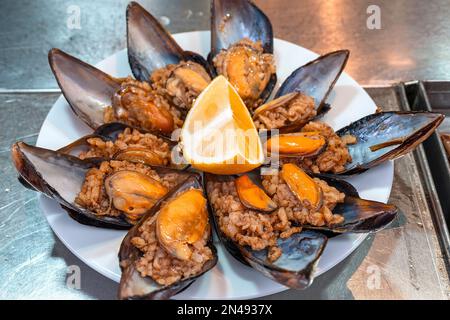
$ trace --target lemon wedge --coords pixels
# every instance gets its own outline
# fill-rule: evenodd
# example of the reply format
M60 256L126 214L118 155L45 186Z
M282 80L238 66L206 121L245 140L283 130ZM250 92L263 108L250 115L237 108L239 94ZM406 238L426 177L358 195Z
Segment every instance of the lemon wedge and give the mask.
M224 76L217 76L199 96L194 103L185 120L180 136L184 159L196 169L216 174L236 174L250 171L263 163L264 159L263 148L256 129L251 117L250 113L235 89Z

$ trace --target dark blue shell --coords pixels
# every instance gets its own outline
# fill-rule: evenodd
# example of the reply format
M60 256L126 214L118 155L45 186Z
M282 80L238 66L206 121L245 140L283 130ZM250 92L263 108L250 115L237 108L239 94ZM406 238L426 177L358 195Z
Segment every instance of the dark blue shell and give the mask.
M265 14L254 4L250 1L246 0L213 0L211 3L211 51L210 55L213 57L219 53L223 49L227 49L232 45L247 37L254 42L261 41L265 53L273 53L273 34L271 22Z
M16 142L12 148L12 156L16 169L23 179L37 191L42 193L57 201L61 206L69 212L69 215L80 223L104 228L121 229L129 229L132 225L122 217L100 216L76 204L75 200L84 182L87 171L93 167L98 165L105 159L99 158L93 158L82 160L74 156L60 152L32 146L22 142ZM188 177L190 173L170 168L152 166L151 168L161 174L172 173L176 173Z
M120 84L116 79L96 68L58 49L52 49L49 53L49 63L60 88L62 92L74 113L89 126L94 129L105 123L103 115L104 108L111 105L111 99L113 95L119 88Z
M252 2L248 0L213 0L211 3L211 50L208 56L209 65L213 66L212 60L221 50L225 50L246 37L254 42L261 42L265 53L273 53L273 34L271 22L265 14ZM272 92L277 81L277 77L274 73L259 98L264 102L268 99Z
M211 73L209 66L204 58L198 54L193 52L183 50L177 43L166 29L159 23L157 19L136 2L132 2L128 5L126 14L127 20L127 43L129 64L135 78L141 81L148 81L153 71L164 67L170 64L176 64L182 61L190 60L201 64L207 72Z
M328 96L346 65L349 55L349 50L339 50L322 56L302 66L294 71L282 84L275 96L275 98L297 91L314 98L316 110L317 109L319 113L323 107Z
M336 132L339 136L352 135L357 138L357 143L352 145L348 145L349 152L352 157L352 162L347 164L344 172L339 175L350 175L360 173L385 161L397 158L411 151L431 135L444 119L442 114L426 112L380 112L362 118L341 129ZM377 146L381 146L385 144L385 148L378 148L378 150L371 150L371 147Z
M131 239L139 233L139 229L142 224L156 214L166 202L181 192L193 188L202 189L201 178L199 174L191 174L186 180L177 187L172 190L153 207L127 234L123 240L118 254L122 272L119 288L119 298L131 300L138 299L167 299L185 289L195 281L199 277L214 267L217 262L217 251L212 241L212 230L210 230L210 236L208 244L213 254L213 259L206 262L201 271L197 274L181 280L171 285L165 286L159 285L149 277L142 277L135 267L135 262L141 255L140 251L131 243Z
M286 239L278 239L278 244L283 251L282 256L273 263L267 262L267 249L258 251L251 250L251 248L240 246L223 234L218 225L216 216L213 209L211 209L216 231L222 243L230 254L244 264L249 265L266 276L282 284L293 288L304 289L310 285L314 276L314 268L319 260L327 242L327 238L324 234L314 231L308 231L297 233ZM220 176L209 174L205 174L205 183L213 181L231 181L237 177L234 176ZM208 186L206 188L208 194Z

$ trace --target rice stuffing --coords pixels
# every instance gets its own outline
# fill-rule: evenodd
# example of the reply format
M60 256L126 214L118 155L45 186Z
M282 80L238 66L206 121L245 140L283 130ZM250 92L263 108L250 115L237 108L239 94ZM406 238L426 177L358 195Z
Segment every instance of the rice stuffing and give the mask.
M345 195L322 180L314 178L315 181L322 190L323 196L323 204L318 210L314 210L307 202L301 202L291 191L280 175L262 176L262 184L267 193L278 206L276 210L270 213L263 213L245 207L241 202L237 193L234 181L208 182L207 187L210 203L214 210L221 232L240 246L249 246L253 250L259 250L268 249L267 259L271 262L276 261L282 254L281 250L277 245L277 238L288 238L294 234L302 231L302 225L308 224L315 226L329 226L342 223L345 219L340 215L331 213L336 204L344 201Z
M149 133L142 133L136 129L126 128L123 132L119 133L117 137L114 141L104 141L103 139L95 137L87 139L88 146L88 150L80 153L78 158L83 159L95 157L112 158L117 152L125 150L129 148L142 148L150 150L157 154L162 159L164 167L165 166L169 165L171 161L171 150L169 144L161 138Z
M105 189L104 182L107 177L114 173L125 170L135 171L143 174L158 181L166 188L171 189L184 180L186 176L182 174L174 172L163 174L159 174L154 170L152 168L140 163L133 163L126 161L121 161L112 160L108 161L104 161L97 167L93 167L87 171L82 187L80 191L75 199L75 203L82 207L87 209L99 216L112 216L116 217L121 216L122 212L115 208L111 203Z
M143 278L149 276L159 284L166 286L181 280L200 273L205 263L214 258L213 254L207 243L209 236L209 232L205 233L204 237L198 241L192 244L192 257L188 260L181 260L171 255L159 244L156 233L156 229L154 219L147 219L139 228L139 235L132 238L131 242L135 247L139 249L142 254L136 262L136 268Z

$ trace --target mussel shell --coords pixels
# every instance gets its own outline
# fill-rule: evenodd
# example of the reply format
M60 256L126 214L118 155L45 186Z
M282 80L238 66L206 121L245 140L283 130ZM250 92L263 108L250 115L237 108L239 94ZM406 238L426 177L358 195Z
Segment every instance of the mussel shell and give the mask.
M110 140L104 137L104 136L93 133L82 137L61 148L56 151L58 151L62 153L67 154L78 157L78 155L82 152L87 152L89 148L88 139L94 138L98 138L103 140L104 141Z
M304 289L310 286L313 280L315 268L320 258L327 243L328 238L324 234L310 230L306 230L295 234L286 239L278 239L278 246L282 249L283 253L275 262L271 263L267 261L267 249L258 251L255 251L248 247L239 247L240 251L245 260L255 269L271 279L288 287L295 289Z
M65 209L69 211L69 215L80 223L103 228L122 229L129 229L132 225L121 217L100 216L76 204L75 199L78 194L85 179L86 172L93 167L99 165L104 159L98 158L94 158L82 160L74 156L55 151L28 145L23 142L17 142L12 147L12 158L17 171L24 180L36 190L55 200ZM151 166L159 173L169 173L176 172L188 177L189 173L169 168Z
M127 35L128 57L130 66L134 76L137 80L144 81L148 81L153 71L164 67L170 64L177 64L182 61L193 61L203 66L207 72L211 75L211 70L205 59L199 54L189 51L184 51L177 43L163 26L159 23L157 19L136 2L132 2L128 5L126 14L127 20Z
M17 178L20 184L24 187L28 189L33 191L37 191L33 186L26 181L23 177L19 175Z
M252 40L254 42L261 41L265 52L268 53L273 53L273 34L271 22L265 14L253 3L247 0L213 0L211 3L211 50L210 54L211 58L215 57L222 49L227 49L232 45L245 38Z
M133 126L118 122L110 122L112 123L107 123L97 128L94 132L94 134L101 136L109 140L116 140L119 134L123 132L126 128L135 129L143 133L151 133L167 141L171 141L164 136L160 136L158 132L150 132Z
M394 205L360 198L359 194L353 185L343 180L327 175L317 175L315 176L327 182L330 186L334 187L345 194L344 202L339 204L332 210L333 214L339 214L344 217L344 221L340 224L317 227L318 226L302 225L307 229L312 229L335 233L369 233L376 232L385 228L397 217L398 208Z
M60 88L64 96L75 114L85 123L94 130L104 124L104 109L112 105L112 97L120 88L123 79L115 78L96 68L58 49L52 49L49 53L49 63ZM183 53L183 60L190 60L201 64L210 75L213 72L204 58L192 52L187 51ZM166 66L165 63L162 67Z
M48 54L49 62L51 68L64 96L75 114L91 128L95 129L104 123L104 109L111 104L111 99L113 95L120 87L120 81L92 66L58 49L51 49Z
M337 131L336 134L340 136L351 135L357 137L357 143L352 145L347 146L350 154L352 158L352 162L347 164L344 172L339 173L340 176L348 176L361 173L385 161L395 159L413 150L433 133L443 120L445 116L437 113L423 112L396 112L382 112L373 114L360 119ZM390 141L399 142L372 152L370 147L387 143L389 145Z
M89 145L87 140L91 138L98 138L104 141L113 141L117 139L118 135L122 132L127 128L134 129L138 128L133 127L119 122L113 122L104 124L99 127L91 134L84 136L65 146L57 150L60 151L59 152L72 155L74 156L78 156L80 152L89 150ZM166 138L155 133L151 133L156 135L161 138L165 139L167 141L171 141ZM142 132L146 132L141 129L137 129Z
M305 289L311 284L314 276L314 270L327 243L327 237L319 232L309 230L305 232L297 233L286 239L278 239L278 245L283 249L283 253L281 257L273 263L267 262L267 249L258 251L255 251L246 246L241 246L237 244L225 235L220 228L214 210L210 204L215 228L221 242L230 254L243 264L250 266L264 275L277 282L292 288L299 289ZM221 175L205 174L205 185L209 181L231 181L235 179L235 176L225 176Z
M172 150L178 143L156 132L147 131L139 128L122 123L118 122L110 122L112 123L107 123L99 127L91 134L82 137L62 148L58 149L59 152L69 154L75 156L79 156L80 152L88 150L89 146L87 140L91 138L99 138L104 141L115 141L118 137L119 134L123 132L126 128L135 129L144 134L148 133L152 134L165 141L169 145ZM186 165L174 165L175 168L181 169L186 167Z
M213 0L211 3L211 50L208 56L209 65L214 69L213 59L221 50L225 50L242 39L247 38L255 42L261 41L264 52L273 54L273 43L274 43L272 26L270 21L266 15L252 2L248 0ZM277 80L277 75L273 73L266 87L259 97L263 103L268 99L276 84Z
M349 50L340 50L323 55L295 70L283 83L275 95L275 98L277 98L296 91L300 92L314 98L316 110L318 114L322 112L322 109L326 106L325 102L328 96L346 65L349 55Z
M213 253L214 258L206 263L199 274L180 281L174 284L167 286L162 286L158 284L149 277L142 277L139 272L135 269L135 261L140 257L141 253L136 247L131 244L131 239L139 234L139 227L148 219L152 218L160 209L163 203L180 193L191 188L197 188L202 189L201 178L199 174L191 174L185 181L173 189L152 208L127 234L122 242L119 253L119 259L122 271L121 281L119 287L119 299L167 299L188 287L197 278L214 267L217 262L217 252L215 247L212 242L212 230L210 230L210 238L208 244Z

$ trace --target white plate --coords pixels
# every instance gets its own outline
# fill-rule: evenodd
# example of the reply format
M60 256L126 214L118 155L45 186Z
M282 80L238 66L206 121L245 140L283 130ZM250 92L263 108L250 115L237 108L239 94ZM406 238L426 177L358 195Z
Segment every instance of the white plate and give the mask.
M54 201L41 195L40 205L52 229L69 250L85 263L100 273L115 281L120 280L120 271L117 257L118 249L125 232L98 228L82 225L71 219ZM243 265L228 254L221 245L216 243L218 248L219 262L217 266L199 279L185 291L175 297L181 299L239 299L260 297L286 290L287 288L266 278L255 270ZM333 106L323 120L337 129L375 111L376 107L371 98L353 79L344 73L341 76L328 100ZM37 142L38 146L54 149L61 147L92 131L73 114L62 95L53 106L43 124ZM389 162L350 180L364 198L386 202L390 194L393 177L393 163ZM276 39L274 44L278 78L281 82L296 68L317 57L315 53L291 43ZM317 276L324 273L348 256L364 239L366 235L347 234L330 239L316 271ZM209 31L176 34L174 37L184 49L195 51L205 56L209 53L210 39ZM131 74L125 49L102 61L97 66L104 71L114 76L124 77Z

